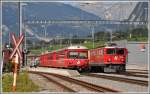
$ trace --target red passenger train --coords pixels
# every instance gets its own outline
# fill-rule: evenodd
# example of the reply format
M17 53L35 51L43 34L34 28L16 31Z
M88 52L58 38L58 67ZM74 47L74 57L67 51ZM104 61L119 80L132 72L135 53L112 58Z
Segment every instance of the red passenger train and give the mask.
M49 67L64 68L73 68L78 70L79 71L85 70L88 69L89 65L87 64L89 64L88 53L88 49L86 47L82 46L70 46L70 47L58 50L58 51L49 52L41 55L40 57L40 61L39 66L44 67Z
M58 51L49 52L44 54L40 55L40 61L39 66L43 67L47 67L64 68L70 68L77 69L78 71L89 70L87 69L96 70L100 70L106 72L125 72L126 68L126 64L128 55L128 52L126 48L114 46L107 46L105 47L88 50L86 47L82 46L70 46L70 47L58 50Z
M106 72L125 72L126 68L126 64L128 56L128 52L126 48L114 46L106 46L106 47L94 49L89 50L89 62L90 68L94 70L94 69L99 70Z

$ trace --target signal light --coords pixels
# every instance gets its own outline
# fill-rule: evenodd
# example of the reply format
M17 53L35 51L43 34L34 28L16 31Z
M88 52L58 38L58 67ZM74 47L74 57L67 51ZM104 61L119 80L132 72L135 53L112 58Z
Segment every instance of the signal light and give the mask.
M121 61L123 62L124 60L122 57Z
M80 64L80 61L78 61L77 64Z

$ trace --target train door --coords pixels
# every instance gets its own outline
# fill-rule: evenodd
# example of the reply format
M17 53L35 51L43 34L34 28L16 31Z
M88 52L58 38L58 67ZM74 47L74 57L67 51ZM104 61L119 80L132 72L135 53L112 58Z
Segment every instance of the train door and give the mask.
M53 66L53 54L51 53L49 54L48 55L48 66Z
M64 63L65 56L65 52L63 50L61 53L60 51L59 58L59 63L60 67L65 67L65 61Z

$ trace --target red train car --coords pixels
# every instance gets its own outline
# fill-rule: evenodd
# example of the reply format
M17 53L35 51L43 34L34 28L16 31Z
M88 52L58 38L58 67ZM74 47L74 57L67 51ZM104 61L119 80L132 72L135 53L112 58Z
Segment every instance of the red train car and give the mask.
M88 49L86 47L82 46L70 46L70 47L51 52L40 55L40 61L39 66L44 67L48 67L63 68L73 68L78 70L79 71L80 71L88 69L89 65L87 64L89 64L88 55Z
M89 64L92 69L100 70L106 72L124 72L126 69L126 64L128 53L127 49L125 48L124 48L113 46L109 47L106 47L94 49L89 50L89 62L90 62Z

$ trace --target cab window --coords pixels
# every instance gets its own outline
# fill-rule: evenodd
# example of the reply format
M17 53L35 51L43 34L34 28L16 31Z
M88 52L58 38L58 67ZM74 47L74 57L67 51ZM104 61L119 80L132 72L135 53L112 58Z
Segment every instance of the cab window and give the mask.
M123 55L124 53L124 49L117 49L117 52L115 53Z
M88 57L88 56L87 52L70 52L69 51L68 58L73 59L87 59Z
M79 55L79 59L87 59L88 57L87 53L85 52L80 52Z
M69 56L68 57L72 59L78 58L78 52L69 52Z
M115 49L107 49L106 52L106 54L115 54Z

